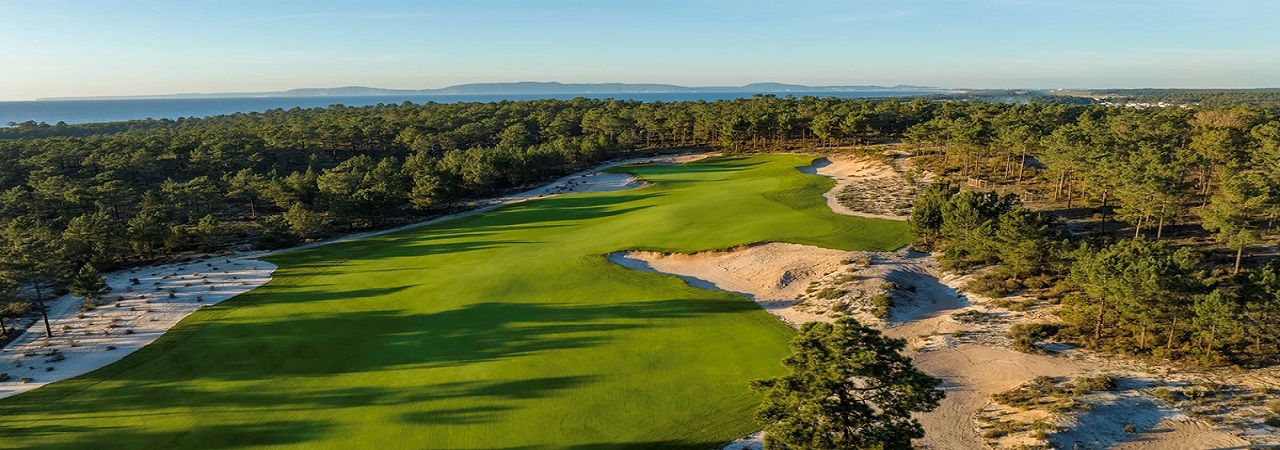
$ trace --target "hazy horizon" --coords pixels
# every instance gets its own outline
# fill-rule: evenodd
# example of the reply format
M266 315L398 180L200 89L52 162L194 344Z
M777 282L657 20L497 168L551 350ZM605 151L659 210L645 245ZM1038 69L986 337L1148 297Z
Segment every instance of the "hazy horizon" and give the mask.
M565 83L655 83L688 86L735 86L763 82L815 85L916 85L969 89L1260 88L1277 86L1274 75L1280 72L1280 29L1270 23L1280 8L1271 2L1186 0L1139 2L1040 0L939 0L881 4L801 0L781 7L772 2L719 0L592 4L560 0L515 3L499 1L392 1L369 5L346 1L256 3L242 0L189 4L134 0L110 3L58 0L29 4L9 3L0 22L0 39L18 43L0 49L0 100L31 100L37 98L279 91L301 88L360 86L393 89L430 89L470 83L553 81Z

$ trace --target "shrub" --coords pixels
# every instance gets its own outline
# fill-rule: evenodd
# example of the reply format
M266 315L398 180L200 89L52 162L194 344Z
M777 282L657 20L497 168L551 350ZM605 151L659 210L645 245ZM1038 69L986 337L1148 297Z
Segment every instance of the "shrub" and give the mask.
M9 380L10 378L9 374L7 373L0 373L0 382L4 382Z
M1159 399L1171 404L1176 403L1178 394L1174 391L1171 390L1164 387L1158 387L1150 392L1152 396Z
M1280 415L1273 415L1266 418L1263 423L1271 427L1280 428Z
M1007 434L1002 430L994 428L986 430L982 433L982 437L989 439L993 439L1005 436Z
M1044 354L1045 350L1037 345L1035 341L1024 337L1014 338L1012 344L1013 348L1017 351L1030 354Z
M873 312L876 317L886 320L890 318L891 309L894 305L893 297L887 293L882 293L875 295L872 299L872 301L874 308Z
M1124 428L1125 433L1132 434L1137 433L1137 430L1135 426L1131 424L1126 424Z
M1080 377L1075 380L1075 387L1081 392L1106 391L1113 391L1117 386L1117 379L1113 376L1109 374L1100 374L1090 377Z
M951 314L952 319L962 323L986 323L990 317L988 314L975 310L966 310L964 311Z
M1017 324L1011 327L1008 333L1011 338L1024 337L1037 341L1056 337L1061 330L1061 326L1056 324L1036 323L1031 323L1027 324Z
M1280 414L1280 399L1276 399L1267 403L1266 406L1272 413Z
M1216 392L1210 389L1203 387L1196 386L1184 390L1183 393L1188 399L1197 400L1211 398L1215 396Z
M844 295L845 291L841 289L828 287L829 288L824 288L816 293L814 297L821 299L832 299L840 297Z

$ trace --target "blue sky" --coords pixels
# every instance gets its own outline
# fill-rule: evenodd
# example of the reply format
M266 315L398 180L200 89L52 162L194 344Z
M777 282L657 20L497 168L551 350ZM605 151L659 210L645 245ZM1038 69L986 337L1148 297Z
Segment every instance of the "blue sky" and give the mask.
M557 0L367 1L318 1L0 0L0 100L24 100L36 97L280 90L299 87L371 86L395 88L431 88L471 82L524 81L601 82L652 82L691 85L735 85L764 81L812 84L908 84L977 88L1132 87L1280 87L1280 2L1269 0L968 0L792 1L716 0L579 1Z

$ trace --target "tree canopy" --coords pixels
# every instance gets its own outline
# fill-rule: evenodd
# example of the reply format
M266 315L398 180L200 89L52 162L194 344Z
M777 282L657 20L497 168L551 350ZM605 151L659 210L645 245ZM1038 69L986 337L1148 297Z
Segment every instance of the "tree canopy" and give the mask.
M911 413L930 411L937 407L944 394L938 387L942 382L916 369L910 359L901 354L906 341L885 337L878 331L845 316L833 324L818 322L805 323L791 343L792 354L782 361L788 371L786 375L753 383L753 388L764 393L765 398L757 413L757 419L764 428L766 447L772 449L911 449L911 440L924 437L923 428Z

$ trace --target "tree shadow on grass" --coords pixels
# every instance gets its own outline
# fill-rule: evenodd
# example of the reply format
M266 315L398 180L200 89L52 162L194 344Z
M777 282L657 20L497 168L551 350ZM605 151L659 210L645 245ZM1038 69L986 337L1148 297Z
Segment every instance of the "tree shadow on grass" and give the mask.
M171 401L161 407L214 412L222 414L254 415L268 408L275 411L321 410L386 405L414 404L421 410L404 414L404 421L423 424L440 423L458 424L483 422L482 417L501 421L495 415L515 408L511 406L456 407L454 400L464 399L470 403L513 400L535 400L552 396L561 391L589 384L603 378L593 375L548 377L519 380L474 380L431 384L419 389L397 389L378 387L323 388L286 395L260 390L246 390L238 392L216 392L157 382L135 383L126 388L97 392L90 398L64 398L67 407L60 410L63 416L80 420L90 419L103 424L117 424L121 418L166 417L170 412L156 411L157 405L140 403L140 399L164 398ZM9 416L0 427L0 437L15 438L34 438L61 435L77 435L102 431L103 427L43 425L48 419L29 419Z
M693 318L697 315L755 310L754 304L737 300L672 300L585 305L548 303L482 302L434 313L412 314L396 311L376 311L293 317L275 320L207 321L196 327L177 327L154 345L171 345L186 339L206 351L226 351L229 360L200 373L204 377L235 379L270 374L320 375L382 370L404 367L443 367L526 356L544 351L591 347L605 343L616 331L655 326L655 319ZM350 297L350 293L333 294L299 293L308 300ZM238 363L250 364L239 371L230 368ZM243 358L246 353L257 357Z
M255 415L263 411L328 410L380 405L410 407L399 418L407 424L455 424L502 423L508 411L534 406L540 399L595 382L605 375L555 375L516 380L504 379L434 381L422 378L420 386L392 388L377 385L332 387L307 380L332 380L335 376L413 368L440 368L528 356L547 351L603 345L619 330L671 325L654 319L691 318L706 314L735 313L756 309L752 303L737 300L672 300L593 305L486 302L434 313L410 314L399 311L376 311L292 317L275 320L219 320L178 327L152 344L112 365L78 378L12 397L0 409L0 441L28 436L44 442L64 442L56 436L31 434L35 432L65 434L72 448L92 442L128 443L139 448L202 447L217 448L304 443L321 435L328 427L318 422L273 422L245 427L218 425L161 433L148 433L115 425L152 415L161 420L176 411L213 418ZM38 405L40 411L54 411L71 423L99 423L103 426L48 428L49 415L23 416ZM194 380L247 383L247 389L201 388ZM215 432L226 436L208 443L192 438ZM112 388L103 390L99 383L110 383ZM201 349L196 355L184 349Z
M627 450L667 449L674 450L712 450L719 449L725 446L729 442L694 441L664 440L662 441L632 442L618 443L599 443L576 445L564 448L568 450L588 450L592 449Z
M592 376L555 376L516 381L508 380L425 382L422 388L407 393L376 387L323 388L300 394L293 391L278 393L267 390L201 390L188 387L191 380L266 383L412 368L442 368L528 356L548 351L590 347L607 343L616 331L664 325L654 319L691 318L706 314L735 313L756 309L753 303L738 300L680 299L600 305L538 304L487 302L429 314L408 314L397 310L300 316L273 320L214 320L175 328L152 344L114 364L77 378L10 398L0 410L7 425L25 420L21 412L39 405L72 417L101 414L104 424L117 415L133 417L171 408L217 411L314 408L319 409L426 402L422 414L431 414L430 402L453 398L490 398L534 400L568 388L592 382ZM475 413L438 413L441 417L450 415L471 421ZM122 384L109 390L94 386L104 382ZM196 355L185 349L201 349Z
M528 230L568 226L572 222L582 221L621 215L649 208L649 205L623 206L629 203L665 195L659 192L641 194L600 196L562 196L511 205L483 214L401 232L338 243L267 258L283 267L281 276L305 276L298 271L312 268L329 269L346 260L372 260L396 257L459 253L488 249L505 245L531 243L523 241L473 239L509 231ZM453 242L438 242L457 239Z
M476 216L451 223L463 229L484 231L497 229L502 230L541 228L548 222L564 222L588 220L616 216L648 208L649 205L623 206L630 203L660 197L666 194L659 192L650 192L641 194L582 196L559 196L508 206L480 216ZM451 230L448 228L435 228L440 231Z
M60 443L39 444L25 443L23 448L47 449L177 448L230 449L279 445L296 445L320 438L333 427L325 423L313 421L274 421L258 423L203 425L180 431L147 431L133 428L105 425L101 427L70 427L76 430L59 429L69 427L53 427L55 431L41 432L44 436L55 437L65 435L68 439ZM10 433L12 427L2 427L0 431L0 436L21 437L23 432ZM44 425L35 425L29 428L49 428Z

